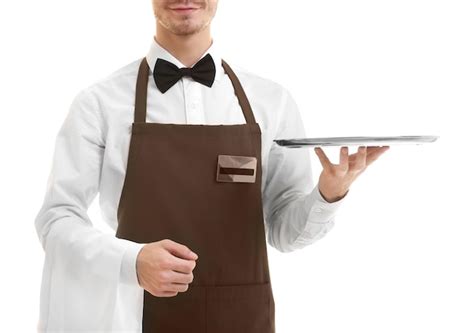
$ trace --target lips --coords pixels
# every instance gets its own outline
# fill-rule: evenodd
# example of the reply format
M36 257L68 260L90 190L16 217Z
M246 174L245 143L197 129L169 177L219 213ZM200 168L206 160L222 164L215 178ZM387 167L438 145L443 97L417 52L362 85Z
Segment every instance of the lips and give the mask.
M198 7L171 7L172 10L187 10L198 9Z
M199 8L187 7L179 7L177 8L171 8L171 9L174 13L183 14L189 14L194 12Z

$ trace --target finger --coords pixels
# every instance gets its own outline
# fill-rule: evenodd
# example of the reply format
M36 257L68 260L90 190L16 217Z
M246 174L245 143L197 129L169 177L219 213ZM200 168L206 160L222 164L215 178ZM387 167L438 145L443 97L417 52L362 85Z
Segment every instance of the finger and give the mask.
M192 260L184 259L174 256L171 256L171 260L170 269L176 272L185 273L183 274L188 274L192 272L196 265L196 261Z
M197 254L193 252L186 246L182 244L173 241L169 239L167 239L163 241L163 245L166 250L175 256L177 256L186 259L190 259L194 260L198 258Z
M333 167L333 165L328 158L321 147L317 147L314 149L324 169L329 169Z
M382 146L380 147L367 147L367 157L368 157L374 154L379 154L379 155L389 149L389 146Z
M364 146L359 146L358 151L355 157L355 161L354 162L352 171L356 172L362 170L365 166L367 152L367 148Z
M350 165L352 162L352 164L356 161L357 157L359 154L359 149L362 147L359 147L357 152L349 155L348 158L349 156L349 161Z
M163 284L161 288L165 291L168 292L184 292L188 290L189 286L189 284L185 283L186 284L176 283L166 283L168 284Z
M367 156L371 155L372 154L381 150L384 151L388 150L391 147L389 146L368 146L367 149Z
M340 161L339 166L340 164L341 169L346 170L349 168L349 160L348 151L348 147L344 146L345 147L341 147L340 152Z
M172 297L177 295L179 293L175 291L162 291L158 293L154 293L153 295L159 297Z
M194 277L192 273L184 273L173 271L171 271L170 274L170 278L171 282L176 283L185 283L187 284L192 282Z
M386 151L389 149L389 146L384 146L382 147L377 147L373 149L368 153L366 163L367 166L374 162L377 159Z

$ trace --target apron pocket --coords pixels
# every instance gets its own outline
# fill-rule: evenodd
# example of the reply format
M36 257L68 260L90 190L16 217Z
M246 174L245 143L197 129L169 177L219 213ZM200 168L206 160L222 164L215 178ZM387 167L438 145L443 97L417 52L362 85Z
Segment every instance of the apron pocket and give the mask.
M206 321L207 333L274 333L274 301L270 282L264 282L266 283L235 285L206 286Z
M205 333L205 286L196 286L190 285L187 291L178 293L176 296L168 297L156 297L145 291L143 318L142 324L143 328L143 332L184 333Z

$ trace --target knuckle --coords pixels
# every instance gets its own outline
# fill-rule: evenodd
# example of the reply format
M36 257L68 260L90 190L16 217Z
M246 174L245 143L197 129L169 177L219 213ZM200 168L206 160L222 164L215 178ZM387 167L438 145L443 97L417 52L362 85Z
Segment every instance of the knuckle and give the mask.
M160 266L164 268L170 268L171 266L171 260L167 258L162 258L161 261Z
M167 271L163 271L163 270L158 272L157 277L160 282L164 282L168 280L169 279L169 275L168 275Z

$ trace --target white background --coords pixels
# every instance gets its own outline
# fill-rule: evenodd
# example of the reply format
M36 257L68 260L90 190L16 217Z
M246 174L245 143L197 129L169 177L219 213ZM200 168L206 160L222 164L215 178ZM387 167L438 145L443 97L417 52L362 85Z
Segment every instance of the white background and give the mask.
M301 250L284 254L269 247L271 274L275 297L277 333L336 332L474 332L474 242L472 121L468 120L474 111L474 14L472 2L455 0L337 1L222 0L212 25L213 35L221 43L224 59L287 86L298 103L309 136L382 135L441 135L436 144L393 146L357 179L337 216L335 228L319 241ZM5 332L31 332L35 330L38 313L43 252L34 230L34 219L41 205L52 160L54 140L74 95L84 87L145 54L155 30L151 1L95 0L69 1L1 1L0 8L1 60L0 65L1 101L0 162L1 188L1 250L0 331ZM90 209L90 216L99 228L103 228L96 200ZM311 149L315 181L321 170L319 160ZM334 163L338 163L338 147L324 149Z

